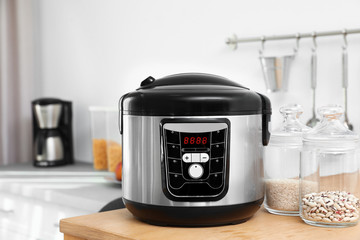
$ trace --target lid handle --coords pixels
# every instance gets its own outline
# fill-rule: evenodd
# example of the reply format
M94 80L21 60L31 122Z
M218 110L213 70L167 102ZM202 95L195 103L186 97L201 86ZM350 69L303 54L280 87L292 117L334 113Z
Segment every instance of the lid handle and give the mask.
M126 93L126 94L122 96L119 100L118 105L119 114L118 115L118 124L120 135L123 135L123 111L124 107L123 106L123 102L126 97L129 93Z
M151 84L155 81L155 80L156 79L151 76L148 77L144 80L142 81L140 86L143 87L147 86Z
M271 117L271 104L269 99L265 96L259 93L256 93L260 96L262 103L262 142L263 146L267 146L269 142L270 138L269 123L270 125Z

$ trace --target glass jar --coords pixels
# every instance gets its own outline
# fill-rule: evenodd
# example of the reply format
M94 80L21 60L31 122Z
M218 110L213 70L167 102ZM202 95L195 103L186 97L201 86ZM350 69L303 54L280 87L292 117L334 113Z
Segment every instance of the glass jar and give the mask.
M302 146L302 134L311 129L299 121L299 118L303 111L302 107L299 105L293 104L281 107L279 112L283 115L284 120L280 128L272 133L269 144L264 150L265 188L265 207L269 212L274 214L296 216L299 214L299 180L300 154Z
M321 121L315 128L304 135L303 142L303 150L301 155L300 176L300 215L305 223L316 226L335 227L343 227L357 225L359 218L359 213L360 203L358 197L360 197L359 180L359 165L357 155L357 148L359 136L346 128L340 120L343 114L343 110L340 106L335 105L331 105L319 108L318 113L322 117Z

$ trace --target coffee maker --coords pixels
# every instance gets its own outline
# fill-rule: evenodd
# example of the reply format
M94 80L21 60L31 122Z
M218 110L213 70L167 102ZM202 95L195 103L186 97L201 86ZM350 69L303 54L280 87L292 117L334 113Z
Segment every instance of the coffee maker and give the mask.
M64 165L73 163L74 159L73 154L72 125L72 102L53 98L42 98L32 101L33 129L33 161L35 167L46 167Z

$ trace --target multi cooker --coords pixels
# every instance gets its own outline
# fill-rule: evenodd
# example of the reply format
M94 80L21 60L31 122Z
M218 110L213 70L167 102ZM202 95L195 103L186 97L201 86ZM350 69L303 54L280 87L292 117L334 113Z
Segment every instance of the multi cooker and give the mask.
M169 76L156 80L152 77L146 78L137 90L126 94L119 100L120 131L122 136L123 150L123 200L127 208L134 216L143 221L159 225L192 226L207 226L239 223L247 220L258 210L263 201L264 195L263 168L263 146L267 145L270 135L268 126L271 114L271 106L268 98L226 78L213 75L188 73Z

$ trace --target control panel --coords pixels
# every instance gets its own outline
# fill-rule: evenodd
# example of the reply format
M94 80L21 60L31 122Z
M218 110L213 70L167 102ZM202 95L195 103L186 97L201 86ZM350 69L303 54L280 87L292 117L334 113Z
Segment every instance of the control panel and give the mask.
M227 170L229 162L228 159L228 141L229 123L218 119L213 122L192 122L188 120L185 122L180 121L176 122L173 121L162 123L162 137L164 158L164 165L163 172L167 196L175 200L201 201L205 199L210 200L216 200L222 197L226 193L228 182Z

